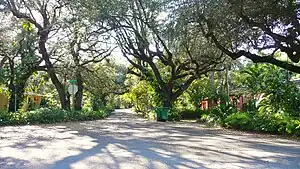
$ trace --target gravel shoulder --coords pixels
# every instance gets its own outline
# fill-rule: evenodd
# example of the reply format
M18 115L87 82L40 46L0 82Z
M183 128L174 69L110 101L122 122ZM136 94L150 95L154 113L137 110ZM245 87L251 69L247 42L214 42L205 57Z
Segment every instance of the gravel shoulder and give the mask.
M119 169L150 168L148 169L157 168L161 169L168 168L190 169L193 168L228 168L232 169L239 168L277 168L300 169L300 142L276 136L241 132L216 128L206 128L196 123L186 123L182 122L176 123L170 122L164 123L147 121L137 117L129 110L117 110L108 119L95 121L46 125L0 127L0 169L28 169L32 168L51 169L102 169L114 168Z

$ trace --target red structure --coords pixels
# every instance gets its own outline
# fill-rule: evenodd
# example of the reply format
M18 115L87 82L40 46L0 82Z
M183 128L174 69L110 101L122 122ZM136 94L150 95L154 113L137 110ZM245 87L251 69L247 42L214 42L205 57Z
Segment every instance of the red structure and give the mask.
M207 98L201 101L201 108L202 110L206 110L211 109L216 106L220 106L221 102L221 101L219 98L218 100L210 99ZM231 95L230 97L230 101L232 105L234 105L235 108L240 111L243 110L243 102L244 100L242 95L240 96Z

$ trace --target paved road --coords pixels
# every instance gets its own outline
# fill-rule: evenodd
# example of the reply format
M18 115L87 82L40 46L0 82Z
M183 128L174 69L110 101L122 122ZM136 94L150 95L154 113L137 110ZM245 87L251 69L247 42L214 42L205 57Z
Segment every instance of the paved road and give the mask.
M231 131L225 131L221 129L210 129L202 127L194 123L165 123L151 122L138 118L128 110L117 110L109 119L89 122L34 126L6 127L0 128L0 169L13 169L17 168L24 169L30 168L61 169L101 169L120 168L124 169L155 168L159 169L172 168L188 169L193 168L224 168L228 169L243 168L273 168L296 169L300 169L300 143L298 142L277 138L273 136L257 135Z

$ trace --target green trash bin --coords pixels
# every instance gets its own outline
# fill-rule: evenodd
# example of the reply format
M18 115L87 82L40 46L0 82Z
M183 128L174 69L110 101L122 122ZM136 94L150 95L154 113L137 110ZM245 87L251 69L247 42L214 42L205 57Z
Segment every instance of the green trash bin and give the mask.
M155 109L157 116L157 121L163 121L163 122L167 121L168 117L168 113L170 110L170 108L166 107L158 107L157 109L156 107L156 111Z

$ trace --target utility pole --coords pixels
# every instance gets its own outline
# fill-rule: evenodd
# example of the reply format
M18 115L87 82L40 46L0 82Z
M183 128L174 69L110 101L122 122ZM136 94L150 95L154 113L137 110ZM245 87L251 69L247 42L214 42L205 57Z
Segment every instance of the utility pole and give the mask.
M15 97L14 102L15 100L14 107L15 112L17 112L17 91L15 89Z

